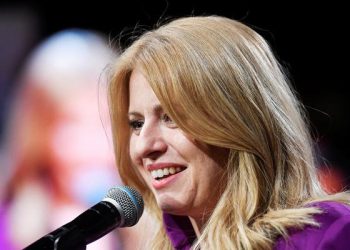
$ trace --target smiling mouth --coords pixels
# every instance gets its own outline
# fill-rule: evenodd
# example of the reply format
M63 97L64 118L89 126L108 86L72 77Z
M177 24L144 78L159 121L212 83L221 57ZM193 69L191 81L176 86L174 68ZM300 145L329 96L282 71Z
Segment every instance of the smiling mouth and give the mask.
M171 176L183 171L184 170L187 168L177 167L171 167L169 168L165 168L154 170L151 171L151 176L152 174L153 179L158 180L164 179Z

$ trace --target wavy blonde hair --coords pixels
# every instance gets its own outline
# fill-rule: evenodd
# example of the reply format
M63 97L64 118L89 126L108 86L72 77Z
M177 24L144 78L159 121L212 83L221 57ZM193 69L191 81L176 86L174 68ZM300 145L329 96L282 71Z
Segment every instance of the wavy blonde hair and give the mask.
M317 179L311 142L303 109L289 85L287 78L266 41L252 29L238 21L218 16L180 18L144 34L123 53L116 64L110 83L109 96L117 164L124 182L139 189L159 225L158 233L153 241L152 249L172 249L162 226L161 212L157 205L154 197L136 168L132 165L129 155L129 128L127 116L129 101L128 85L131 72L136 68L140 70L148 81L163 107L182 130L199 141L220 147L229 149L228 161L225 167L227 180L223 187L222 196L202 232L194 248L209 249L267 249L272 247L274 242L279 235L287 236L287 229L291 227L301 227L306 224L317 225L311 216L321 211L304 205L317 200L326 199L346 200L348 195L326 196Z

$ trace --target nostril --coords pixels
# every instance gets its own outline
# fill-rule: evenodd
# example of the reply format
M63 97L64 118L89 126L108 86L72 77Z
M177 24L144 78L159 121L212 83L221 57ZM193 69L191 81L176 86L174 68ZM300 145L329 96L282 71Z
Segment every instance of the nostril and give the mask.
M167 149L167 145L162 139L158 139L154 141L152 145L149 145L149 147L145 153L146 153L144 156L150 159L154 160L156 159L164 153L165 153Z
M131 146L131 150L137 150L136 151L137 155L142 158L145 159L150 159L154 160L156 159L167 151L167 145L166 143L161 136L157 136L154 134L148 134L147 136L144 134L140 136L139 137L135 143L136 143L135 148L133 149L132 144Z
M154 152L150 152L145 158L152 159L150 160L155 160L159 158L163 153L160 151L152 151Z

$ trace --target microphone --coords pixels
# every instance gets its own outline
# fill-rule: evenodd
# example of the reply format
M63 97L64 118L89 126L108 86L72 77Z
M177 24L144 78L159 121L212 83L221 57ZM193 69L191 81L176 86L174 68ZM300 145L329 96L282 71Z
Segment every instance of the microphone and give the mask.
M102 237L117 227L129 227L134 225L137 223L143 212L144 204L142 197L135 189L127 186L115 186L109 190L104 199L81 214L70 222L64 225L39 239L22 250L45 250L78 249L76 250L86 249L86 245Z

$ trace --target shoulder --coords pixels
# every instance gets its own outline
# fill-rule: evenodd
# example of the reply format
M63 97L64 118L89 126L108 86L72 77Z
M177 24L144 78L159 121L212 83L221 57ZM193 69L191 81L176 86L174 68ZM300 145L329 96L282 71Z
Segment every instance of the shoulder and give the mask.
M350 206L334 201L325 201L312 204L312 206L320 208L323 212L314 216L314 219L319 223L319 227L312 226L308 226L301 230L290 229L289 236L287 239L281 238L277 240L274 249L278 250L305 249L344 249L349 246L350 230Z

